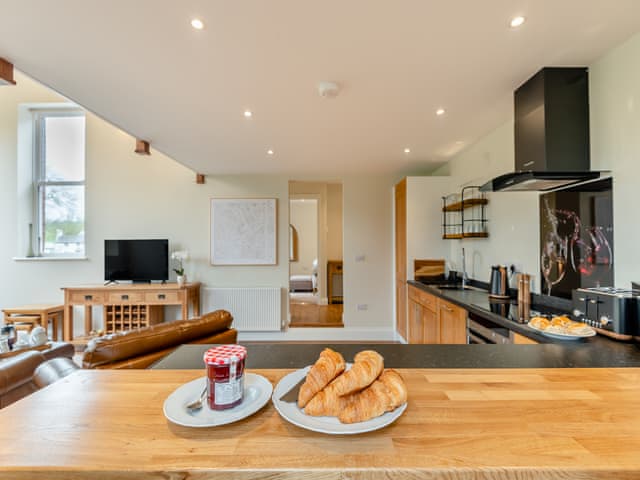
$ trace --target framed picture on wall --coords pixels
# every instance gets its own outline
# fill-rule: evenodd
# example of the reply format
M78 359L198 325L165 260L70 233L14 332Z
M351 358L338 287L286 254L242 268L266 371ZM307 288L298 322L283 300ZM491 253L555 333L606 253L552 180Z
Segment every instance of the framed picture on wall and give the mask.
M273 198L212 198L210 212L210 263L217 266L230 265L277 265L277 200Z

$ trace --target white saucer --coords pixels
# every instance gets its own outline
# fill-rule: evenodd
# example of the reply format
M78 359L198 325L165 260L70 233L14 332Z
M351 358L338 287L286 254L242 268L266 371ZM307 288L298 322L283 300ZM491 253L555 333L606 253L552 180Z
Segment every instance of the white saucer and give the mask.
M272 397L273 404L278 412L284 419L297 426L312 431L329 434L344 435L365 433L383 428L392 423L401 416L407 406L407 402L393 411L367 421L351 424L343 424L335 417L315 417L306 415L296 404L278 400L302 379L307 373L311 367L309 366L291 373L282 378L275 388Z
M245 373L244 383L244 398L241 404L230 409L217 411L211 409L206 405L199 411L190 414L185 406L197 399L205 385L206 377L199 378L181 386L171 393L164 402L163 413L167 419L176 424L187 427L210 427L228 424L241 420L253 414L259 410L269 401L273 388L270 382L263 376L251 373Z

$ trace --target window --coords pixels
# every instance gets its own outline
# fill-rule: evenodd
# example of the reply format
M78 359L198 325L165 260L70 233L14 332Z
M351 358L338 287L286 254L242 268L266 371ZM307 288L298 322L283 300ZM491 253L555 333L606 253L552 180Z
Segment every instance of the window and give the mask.
M85 115L81 109L59 109L33 110L34 154L34 239L40 256L85 256Z

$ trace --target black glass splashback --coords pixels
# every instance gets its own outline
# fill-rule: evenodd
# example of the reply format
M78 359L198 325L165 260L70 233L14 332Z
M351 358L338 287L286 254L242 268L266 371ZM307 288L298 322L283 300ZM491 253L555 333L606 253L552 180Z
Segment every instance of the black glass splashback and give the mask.
M610 178L540 195L540 242L541 290L543 294L566 298L570 298L572 289L584 287L612 286L614 281L612 183Z

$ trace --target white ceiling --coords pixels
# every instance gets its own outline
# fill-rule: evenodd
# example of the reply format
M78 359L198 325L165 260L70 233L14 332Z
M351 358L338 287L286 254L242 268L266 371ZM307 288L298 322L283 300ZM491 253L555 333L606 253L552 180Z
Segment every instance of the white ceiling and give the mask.
M150 140L153 147L198 172L209 174L262 173L337 176L342 174L398 172L433 167L511 117L512 90L543 66L587 65L640 29L640 0L331 0L316 2L301 0L0 0L0 54L21 70L137 137ZM322 80L336 81L343 87L339 96L331 100L320 98L315 87ZM528 18L519 30L509 29L509 20L518 13ZM194 16L204 20L205 30L195 31L189 23ZM242 116L245 108L254 111L251 120ZM447 109L444 116L434 115L439 106ZM402 153L409 146L412 154Z

